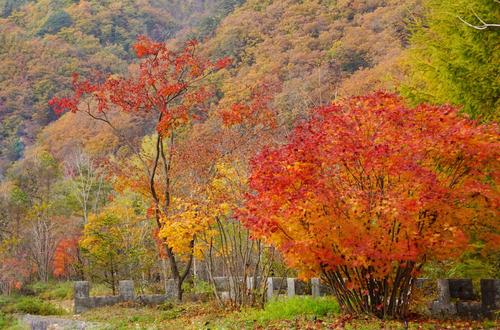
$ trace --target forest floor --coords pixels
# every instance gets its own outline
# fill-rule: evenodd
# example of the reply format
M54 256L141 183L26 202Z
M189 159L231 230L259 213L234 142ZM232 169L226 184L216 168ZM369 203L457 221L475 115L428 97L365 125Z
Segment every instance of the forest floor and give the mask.
M290 313L275 311L250 309L238 311L229 311L221 309L212 303L188 303L174 307L169 311L162 311L157 309L144 307L139 308L121 307L102 308L90 311L80 316L83 320L105 324L102 329L172 329L176 330L185 329L295 329L353 329L368 330L385 329L429 329L500 329L500 323L492 321L461 321L455 320L441 321L426 319L416 319L409 322L407 328L402 322L394 321L382 321L366 317L355 319L330 312L325 315L305 314L298 312ZM287 302L282 302L284 312L288 307Z
M25 329L121 329L156 329L160 330L205 329L361 329L369 330L384 329L433 329L500 329L500 321L478 321L436 320L421 317L409 320L407 328L403 322L393 321L382 321L368 317L354 318L340 314L338 305L332 297L315 298L307 297L281 298L270 302L262 309L253 308L235 309L222 308L215 302L186 302L181 304L167 303L156 306L146 306L125 304L93 309L78 315L72 315L72 283L35 287L30 296L0 296L0 329L20 330ZM103 290L97 286L93 293L97 295Z
M204 303L190 303L161 305L156 307L121 305L94 309L78 315L67 314L56 316L37 316L17 315L18 321L7 324L3 328L0 323L0 329L20 330L25 329L38 329L33 325L56 325L51 329L156 329L160 330L203 329L320 329L362 329L367 330L386 329L429 329L500 329L500 321L473 321L414 319L409 322L407 328L402 322L394 321L382 321L366 317L356 319L341 315L337 312L321 306L316 306L317 312L311 312L310 302L306 299L295 299L291 302L287 300L275 302L262 310L250 308L241 310L229 310L218 307L214 302Z

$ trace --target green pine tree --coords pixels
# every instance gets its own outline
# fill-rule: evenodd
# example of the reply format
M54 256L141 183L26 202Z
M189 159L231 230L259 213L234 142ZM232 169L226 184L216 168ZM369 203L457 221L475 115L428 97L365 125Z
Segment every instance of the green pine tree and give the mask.
M500 2L495 0L426 0L424 4L426 12L425 18L416 24L414 32L410 40L411 44L408 54L409 74L401 89L402 94L414 102L447 103L463 106L463 111L476 119L498 121L500 105L499 99L500 91L500 27L491 26L487 28L483 23L496 24L500 23Z

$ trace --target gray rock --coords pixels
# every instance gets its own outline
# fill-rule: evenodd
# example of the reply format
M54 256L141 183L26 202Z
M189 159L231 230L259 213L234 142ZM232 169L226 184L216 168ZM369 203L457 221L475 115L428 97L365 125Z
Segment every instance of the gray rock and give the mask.
M86 330L97 329L102 328L103 325L93 322L89 322L74 320L51 317L31 315L24 315L20 320L20 322L27 325L33 330Z

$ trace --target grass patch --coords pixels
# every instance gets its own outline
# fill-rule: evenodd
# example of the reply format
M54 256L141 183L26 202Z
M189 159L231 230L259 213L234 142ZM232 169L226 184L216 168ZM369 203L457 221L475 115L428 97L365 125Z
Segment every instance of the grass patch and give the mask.
M102 283L92 283L90 289L90 296L103 296L112 295L113 293L111 287ZM118 294L118 292L115 293Z
M167 310L162 310L151 307L142 307L132 308L116 306L110 306L91 310L81 315L86 320L103 324L105 329L157 329L172 328L164 324L176 319L182 316L183 309L177 306ZM175 327L180 329L183 327Z
M74 295L74 281L66 281L64 282L36 282L28 286L27 289L34 295L46 300L68 300L73 299ZM112 295L112 290L109 286L102 283L92 283L90 290L90 296L99 296Z
M73 298L74 290L74 283L69 281L67 282L46 282L48 283L40 282L36 282L28 287L38 296L43 299L50 300L68 300Z
M36 315L63 315L67 313L64 310L56 306L37 297L21 297L11 296L9 297L2 297L0 300L0 311L4 314L24 313Z
M265 305L264 309L248 308L241 311L228 314L221 318L214 320L209 320L204 326L198 327L204 329L251 329L256 327L273 328L278 324L285 323L285 328L295 322L305 322L317 320L325 318L330 318L340 313L340 309L336 300L331 297L314 298L310 296L296 296L291 298L280 298L272 300ZM283 328L278 325L277 328Z
M260 323L265 323L269 321L280 320L288 320L300 317L308 316L323 317L329 315L338 314L340 310L337 302L332 298L327 297L315 298L307 296L301 297L296 295L296 297L274 300L266 304L264 310L252 310L244 317L248 320L254 320Z
M5 329L11 326L14 322L13 317L10 315L4 314L4 313L0 311L0 329Z
M255 329L283 330L294 329L330 329L375 330L381 329L404 330L405 326L402 322L394 321L383 321L367 316L356 318L340 314L338 306L333 298L294 297L296 298L274 300L261 310L250 308L239 311L223 309L213 302L204 303L200 302L177 304L173 302L155 306L136 306L118 305L92 309L82 314L79 319L101 324L99 329L119 330L132 329L147 329L151 330L174 329L198 330ZM472 329L500 329L498 321L490 321L486 322L455 320L446 321L423 318L410 321L408 330Z

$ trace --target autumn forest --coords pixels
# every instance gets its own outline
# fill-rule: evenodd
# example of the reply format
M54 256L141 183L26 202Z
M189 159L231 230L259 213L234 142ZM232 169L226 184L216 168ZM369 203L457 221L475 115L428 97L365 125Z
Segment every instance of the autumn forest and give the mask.
M86 329L491 329L499 327L500 265L499 177L500 173L500 1L489 0L0 0L0 329Z

